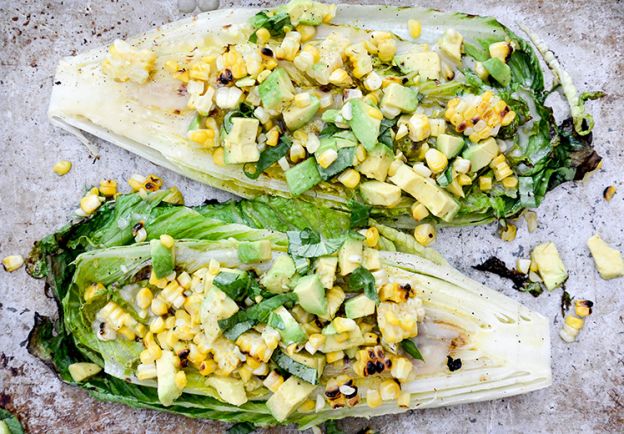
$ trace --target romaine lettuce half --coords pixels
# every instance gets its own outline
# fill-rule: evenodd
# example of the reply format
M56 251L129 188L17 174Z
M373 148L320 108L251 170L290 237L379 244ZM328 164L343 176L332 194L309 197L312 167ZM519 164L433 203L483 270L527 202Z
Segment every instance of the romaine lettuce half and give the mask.
M59 305L59 321L36 315L36 324L29 337L28 351L45 362L67 383L76 384L69 372L69 365L79 362L91 362L103 367L104 371L78 384L99 399L189 416L232 422L250 422L262 427L277 423L265 403L266 395L251 396L247 403L237 406L221 401L217 389L201 378L189 378L189 389L169 407L161 405L154 383L138 381L131 373L143 346L132 341L99 341L91 322L104 300L84 302L84 291L93 282L102 282L109 288L106 298L132 309L125 301L123 288L135 281L143 279L150 260L149 242L136 243L124 230L136 217L143 220L150 239L166 232L176 238L176 264L191 271L207 264L213 258L230 267L267 267L267 264L240 264L236 254L240 241L269 239L276 256L288 250L286 234L274 230L309 228L329 238L336 238L348 230L350 220L348 214L326 209L315 209L325 217L315 221L303 220L296 214L310 204L275 198L188 208L163 202L170 191L120 196L115 202L108 202L90 218L75 222L36 244L27 270L35 277L45 277ZM546 319L501 294L471 280L443 262L435 262L414 254L397 252L380 252L390 278L412 282L424 303L426 320L416 341L425 359L417 368L423 372L402 388L411 394L411 408L425 408L504 397L545 387L551 383L549 327ZM351 408L329 409L309 413L295 412L284 423L297 423L302 429L330 420L353 416L367 417L405 411L389 400L373 410L363 402ZM463 368L449 373L446 362L449 344L453 347L454 356L462 358ZM399 241L397 248L410 246Z
M364 29L391 31L404 41L410 40L406 22L413 18L424 24L418 42L432 46L438 42L446 30L454 29L464 37L464 55L453 80L441 83L431 81L420 85L421 104L444 104L452 97L468 93L479 94L493 88L517 114L516 119L500 131L498 137L506 142L505 153L519 180L518 188L508 189L500 186L488 192L480 191L477 181L465 189L465 198L458 198L460 209L452 220L439 223L455 225L471 225L517 216L523 209L537 207L549 190L564 182L582 178L585 173L596 168L601 159L591 147L591 120L584 110L585 99L578 96L570 80L558 63L548 62L555 75L564 81L574 120L572 129L566 122L557 126L551 108L544 104L547 96L542 69L530 44L493 18L439 11L417 7L402 8L387 6L340 5L331 25L321 24L316 37L323 38L336 29L361 40ZM163 63L175 53L192 53L198 46L202 55L211 53L210 42L214 45L246 42L256 26L265 27L278 36L289 19L282 8L272 17L255 9L224 9L169 24L130 40L135 47L153 50L159 57L158 68L151 80L142 85L115 82L104 74L100 65L107 51L104 47L62 61L57 70L49 111L51 122L79 135L82 130L103 138L163 166L205 183L248 198L264 194L291 196L281 172L246 175L241 165L217 165L209 152L186 138L186 130L195 114L186 107L187 98L179 83L163 70ZM508 40L515 48L508 61L511 81L505 86L482 81L473 71L474 62L489 59L488 47L491 43ZM322 182L301 196L308 202L343 209L355 193L336 182ZM393 208L375 207L371 213L378 221L396 227L412 227L416 224L409 214L410 199L404 196L402 201ZM293 66L288 71L292 79L303 88L309 85L306 78ZM388 126L383 124L380 142L386 141L383 132ZM397 147L409 156L409 151L399 143Z

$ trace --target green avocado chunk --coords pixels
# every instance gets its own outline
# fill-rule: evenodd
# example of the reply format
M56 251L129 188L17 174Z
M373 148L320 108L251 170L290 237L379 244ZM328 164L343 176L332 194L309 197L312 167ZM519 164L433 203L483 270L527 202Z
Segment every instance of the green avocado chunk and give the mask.
M312 120L320 108L320 101L318 97L312 95L310 98L310 104L305 107L298 107L293 105L283 112L283 119L288 129L292 131L296 130L302 127Z
M290 376L266 402L267 407L275 419L282 422L301 405L316 388L316 386L302 380L295 376Z
M259 124L258 119L253 118L232 118L232 127L230 131L225 137L223 145L224 149L224 162L227 164L239 164L253 162L259 161L260 153L256 143L256 137L258 132Z
M370 298L365 294L361 294L352 298L351 298L345 302L345 313L348 318L354 319L374 314L375 312L375 301Z
M441 134L437 137L436 148L446 155L449 159L454 157L459 154L462 149L464 145L464 140L460 137L450 135L446 134Z
M509 66L498 58L491 58L482 63L483 65L493 78L500 84L505 87L509 85L511 81L511 70Z
M377 143L367 154L366 159L355 168L366 177L384 182L386 178L394 156L392 150L387 146L381 143Z
M285 172L286 180L291 193L295 196L297 196L307 191L319 183L322 179L319 172L316 161L314 157L310 157L301 163L289 169Z
M387 106L399 110L404 113L410 113L415 111L418 105L418 96L416 91L410 88L401 85L397 83L392 83L383 90L384 94L381 102L381 106Z
M285 103L293 99L295 91L287 72L282 68L276 68L258 87L259 94L263 104L264 108L271 110L280 110Z
M175 251L174 253L175 246L170 249L164 246L158 238L150 241L152 269L157 278L162 278L171 274L175 268Z
M327 309L327 299L325 293L325 289L322 284L318 275L314 274L300 278L295 286L294 291L297 295L299 303L303 309L310 313L317 315L324 315Z
M355 136L364 146L367 150L371 150L377 143L381 124L381 119L374 118L370 114L371 109L378 110L375 108L370 106L360 99L352 99L348 102L351 104L352 112L352 119L348 122Z
M477 144L472 145L465 149L462 154L463 158L470 160L471 164L471 172L477 172L481 169L489 165L492 160L499 152L498 144L494 138L489 138Z
M289 282L296 272L296 267L292 258L287 255L281 255L275 259L271 268L262 277L260 282L269 292L277 294L290 291Z
M280 334L282 341L285 345L289 345L293 343L300 343L306 340L307 336L303 328L295 319L286 308L280 306L271 313L268 321L268 325L277 330Z

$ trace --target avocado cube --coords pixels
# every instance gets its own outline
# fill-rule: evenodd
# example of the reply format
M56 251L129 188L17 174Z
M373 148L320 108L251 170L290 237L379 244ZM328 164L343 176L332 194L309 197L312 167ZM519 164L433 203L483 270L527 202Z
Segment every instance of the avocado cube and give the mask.
M175 270L175 252L174 248L168 248L163 245L159 239L154 239L150 241L150 248L152 264L152 270L158 279L168 276Z
M318 169L316 161L314 157L310 157L301 163L287 170L285 173L286 180L290 191L294 196L298 196L312 188L319 183L322 179Z
M392 150L387 146L381 143L377 143L368 153L366 159L356 167L359 172L368 177L382 182L386 180L389 169L394 157Z
M234 378L212 375L208 377L203 377L203 381L214 389L222 400L232 405L239 406L247 402L247 397L244 385L242 381Z
M167 350L162 352L161 357L156 361L157 387L158 398L162 405L166 407L171 406L175 400L182 394L182 390L177 387L175 379L176 370L175 365L177 357L173 353L172 351Z
M401 199L401 189L393 185L384 182L376 181L368 181L360 184L360 192L363 198L368 204L392 208L399 204Z
M348 318L354 319L374 314L376 305L374 301L364 294L357 295L359 296L351 298L345 302L345 313Z
M505 87L509 85L511 81L511 68L505 63L498 58L491 58L482 63L483 65L492 77L500 84Z
M322 24L324 17L328 15L333 14L335 9L331 5L327 5L319 2L308 0L293 0L283 6L289 15L291 23L294 25L305 24L303 25L317 26Z
M401 71L406 74L418 74L422 79L431 80L439 79L441 70L441 63L439 55L435 52L427 51L420 47L415 47L405 54L395 56L394 60L394 64L398 66Z
M363 252L363 241L352 237L347 237L347 238L339 250L338 261L341 276L345 276L349 274L361 265Z
M295 286L294 291L298 298L298 302L301 307L308 312L317 315L323 315L327 309L327 301L325 293L325 289L322 284L318 275L314 274L300 278Z
M352 99L348 101L351 105L352 111L352 118L349 122L350 127L356 137L363 145L368 150L372 150L377 143L380 130L381 120L371 116L371 110L377 110L377 109L368 105L361 99Z
M281 110L286 103L294 98L294 94L295 90L288 74L283 68L277 68L258 86L258 91L264 108L271 110Z
M436 148L447 156L448 159L452 158L459 154L464 145L464 141L463 138L446 134L440 134L437 138L436 144Z
M68 366L69 372L72 378L76 382L81 382L88 378L93 376L100 372L102 369L99 365L92 363L82 362L74 363Z
M326 359L325 355L316 353L318 354L311 355L306 352L302 352L296 353L294 352L288 356L293 360L315 370L319 379L323 372L326 365Z
M251 162L255 162L259 160L260 153L257 147L256 141L259 125L258 119L252 118L231 118L232 126L230 131L225 138L224 143L224 160L226 164L239 164Z
M254 263L266 261L272 258L272 248L270 240L261 240L259 241L244 241L239 243L237 251L239 260L243 263Z
M282 342L286 345L303 342L306 340L307 336L303 328L294 318L287 309L281 306L275 310L269 315L268 325L277 330L281 336Z
M277 392L272 395L266 402L266 406L277 421L282 422L286 420L290 414L294 412L308 397L317 387L302 380L295 376L291 376L278 388Z
M283 119L288 129L292 131L296 130L302 127L312 120L320 108L320 101L318 97L312 95L310 98L311 100L309 105L305 107L299 107L292 105L286 110L283 113Z
M463 158L470 160L471 164L471 172L477 172L481 169L489 165L492 160L497 156L500 150L496 141L494 138L489 138L477 144L468 147L462 154Z
M392 83L385 88L384 89L384 94L381 103L382 107L385 106L391 107L399 110L404 113L410 113L415 111L418 105L418 96L416 91L410 88L401 85L397 83Z
M624 276L624 260L620 251L608 245L605 241L601 239L599 235L593 235L587 242L590 251L595 263L596 268L602 278L608 280L619 277Z
M296 274L296 267L292 258L288 255L281 255L275 259L271 268L261 278L260 282L269 292L277 294L287 292L290 290L288 285L291 278Z
M330 256L325 256L323 257L319 257L316 261L315 268L316 266L316 273L319 277L325 289L329 289L333 287L336 275L336 271L338 262L338 258Z

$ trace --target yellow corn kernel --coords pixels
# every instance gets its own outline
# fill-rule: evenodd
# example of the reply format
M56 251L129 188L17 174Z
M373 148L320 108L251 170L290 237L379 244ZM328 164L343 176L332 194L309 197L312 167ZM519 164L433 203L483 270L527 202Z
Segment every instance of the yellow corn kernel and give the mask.
M100 207L101 203L99 196L89 193L80 200L80 208L87 216L93 213Z
M153 294L149 288L144 287L137 292L136 298L136 302L140 309L147 309L151 304L153 298Z
M505 178L502 181L503 186L508 189L513 189L517 187L518 185L518 178L514 176L509 176Z
M211 374L215 372L217 368L217 365L215 361L211 359L207 359L200 363L199 372L202 376L206 376Z
M417 242L425 247L435 241L436 235L436 231L433 225L428 223L424 223L417 226L414 231L414 236Z
M329 77L329 82L337 86L342 87L346 87L350 85L352 81L349 75L343 68L338 68L332 72Z
M404 408L409 408L410 405L411 395L409 392L402 392L399 397L397 401L398 406Z
M213 160L215 164L222 167L225 166L224 157L224 149L221 147L217 148L217 150L216 148L212 154Z
M490 191L492 188L492 183L493 181L491 176L481 176L479 179L479 186L480 190L485 191Z
M570 315L569 315L564 319L565 324L572 328L576 330L580 330L584 325L584 321L582 318L578 318L574 316Z
M420 22L417 20L411 19L409 20L408 21L408 29L410 36L414 39L415 39L419 38L422 32L422 26Z
M385 401L390 400L397 399L401 391L401 389L399 385L396 381L392 380L386 380L380 384L379 388L379 392L382 400Z
M505 229L501 230L500 235L501 239L508 242L512 241L516 238L517 232L517 228L514 224L508 223L507 222L507 226Z
M513 111L509 111L503 118L501 121L501 126L507 126L512 123L516 116L516 113Z
M372 389L368 389L366 395L366 399L367 405L371 408L375 408L381 405L382 401L381 396L378 390Z
M156 334L160 333L164 331L165 331L165 321L161 316L157 316L159 317L154 318L150 323L149 329L151 333Z
M342 351L337 351L335 352L331 352L326 354L326 359L327 363L333 363L337 361L342 360L344 357L344 352Z
M318 62L320 59L320 52L318 48L310 44L308 44L303 47L302 51L309 53L313 56L313 59L314 63Z
M62 176L66 174L70 171L72 167L72 163L69 161L65 160L61 160L54 164L53 169L52 169L57 175Z
M168 312L168 308L167 304L160 299L156 298L152 300L151 306L151 310L155 315L160 316L164 315Z
M377 120L383 120L384 117L381 111L378 109L374 107L369 106L367 110L369 116Z
M464 186L471 185L472 183L472 179L469 175L465 174L459 174L457 177L457 181L460 186Z
M121 335L124 336L126 339L131 341L135 339L136 335L134 331L128 327L125 326L120 328L116 331Z
M306 413L314 411L316 403L313 399L309 399L299 406L298 411L301 412Z
M244 365L238 369L238 373L242 380L244 384L245 383L249 382L253 374L252 371L252 367L251 369L248 365Z
M158 279L152 270L149 281L150 284L155 286L161 289L165 287L168 283L168 281L167 277L159 278Z
M366 346L377 345L379 342L379 338L377 334L370 332L368 332L364 334L364 344L362 344Z
M499 58L501 61L506 63L508 59L512 52L512 48L509 42L503 41L490 44L489 49L490 56L493 58Z
M265 44L270 40L271 36L270 31L265 28L261 28L256 31L257 43L259 45L263 45Z
M377 246L380 237L378 229L375 227L371 227L366 230L366 231L364 235L365 237L364 244L369 247L373 247Z
M324 343L326 339L327 338L323 335L319 333L314 333L309 336L308 341L305 346L305 348L309 353L313 354L321 348L321 347Z
M106 197L110 197L114 196L117 192L117 182L114 180L109 180L101 180L100 183L99 190L102 195Z
M155 360L153 356L153 355L154 354L147 349L141 352L139 357L142 364L146 364L153 363Z
M297 163L300 161L304 160L306 157L306 151L304 147L300 144L298 143L294 143L291 147L289 151L289 155L290 159L293 163Z
M271 73L271 69L265 69L259 73L256 79L258 83L262 83Z
M355 170L350 168L342 172L338 177L338 181L342 183L346 188L354 189L359 183L361 179L360 173Z
M338 156L336 149L328 149L318 155L315 155L317 161L320 167L326 169L336 160Z
M176 62L172 60L167 60L164 65L164 69L168 72L172 73L172 74L178 71L179 69L179 64Z
M84 299L87 303L88 302L95 298L104 293L106 289L103 284L99 283L94 283L90 285L89 285L85 291L84 294ZM22 262L23 264L23 259Z
M267 138L266 143L267 146L272 146L272 147L277 145L279 140L279 128L276 126L267 132L266 137Z
M592 312L593 302L592 302L588 300L576 300L575 303L575 312L579 317L583 318L589 316Z
M396 42L393 38L379 43L377 49L377 54L380 60L384 62L388 62L392 60L395 56L397 49Z
M271 392L275 393L284 382L284 378L279 374L275 371L271 371L269 375L265 379L263 382L263 385L268 388Z
M296 31L300 33L301 37L301 42L306 42L310 40L315 36L316 32L316 27L308 25L300 25L296 26Z
M427 164L433 173L441 173L447 168L448 164L448 159L445 154L441 152L436 149L432 148L426 152L425 157Z
M179 389L183 389L185 388L187 384L187 380L186 375L184 371L179 371L175 373L175 378L174 380L177 388Z
M160 242L164 247L168 249L172 249L174 245L175 241L170 235L166 234L162 234L160 237Z
M303 108L309 106L311 103L311 97L310 93L306 92L301 92L303 93L299 93L294 96L293 102L296 107Z
M138 191L142 189L146 179L144 176L137 174L133 174L128 180L128 184L129 184L133 191Z
M429 212L427 208L422 204L418 202L414 202L411 206L411 212L412 216L416 221L420 221L429 216Z

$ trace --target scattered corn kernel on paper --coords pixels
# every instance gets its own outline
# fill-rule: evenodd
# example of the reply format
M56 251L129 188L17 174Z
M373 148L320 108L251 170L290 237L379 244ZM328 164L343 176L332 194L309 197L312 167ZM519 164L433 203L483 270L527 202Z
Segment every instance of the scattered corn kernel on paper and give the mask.
M538 210L538 230L528 234L526 222L519 222L517 239L507 243L499 238L495 225L440 230L434 246L461 271L552 318L553 387L509 399L376 418L372 420L349 419L338 423L349 434L367 426L387 433L431 432L561 432L570 425L583 432L618 432L624 423L624 311L623 278L604 282L599 276L585 242L596 232L613 247L624 250L624 194L618 192L609 203L603 197L604 188L613 185L624 192L621 168L624 164L624 150L621 139L624 96L612 72L624 68L624 55L618 42L624 38L624 11L612 2L571 2L550 4L534 1L507 1L453 2L454 10L483 15L493 15L518 32L517 22L527 25L548 43L581 90L604 90L608 96L588 106L596 121L594 145L604 159L603 170L593 175L589 183L566 184L551 192ZM103 178L117 178L120 188L133 173L159 174L168 186L178 186L190 204L209 199L225 199L231 196L184 178L100 140L93 141L100 148L100 159L93 161L81 143L48 123L46 113L55 67L61 58L185 17L175 0L109 3L67 0L61 4L27 0L19 2L6 2L2 22L0 109L4 126L0 132L0 181L1 197L0 256L27 254L33 242L66 222L87 186L96 185ZM28 354L24 345L36 312L50 316L57 308L43 293L42 282L30 279L22 270L0 276L0 405L16 413L30 432L150 432L179 431L182 425L185 432L221 432L226 425L98 402L79 389L61 384L48 368ZM536 298L513 290L510 283L471 268L492 255L513 266L517 257L529 257L532 246L549 241L554 241L570 275L565 287L572 296L594 300L594 311L575 343L567 344L557 337L563 321L560 311L561 288ZM60 159L72 162L71 170L60 178L52 169ZM221 6L274 6L268 2L222 2ZM446 10L450 3L433 0L418 3ZM289 428L274 428L268 432L288 432ZM410 2L385 2L406 5Z

